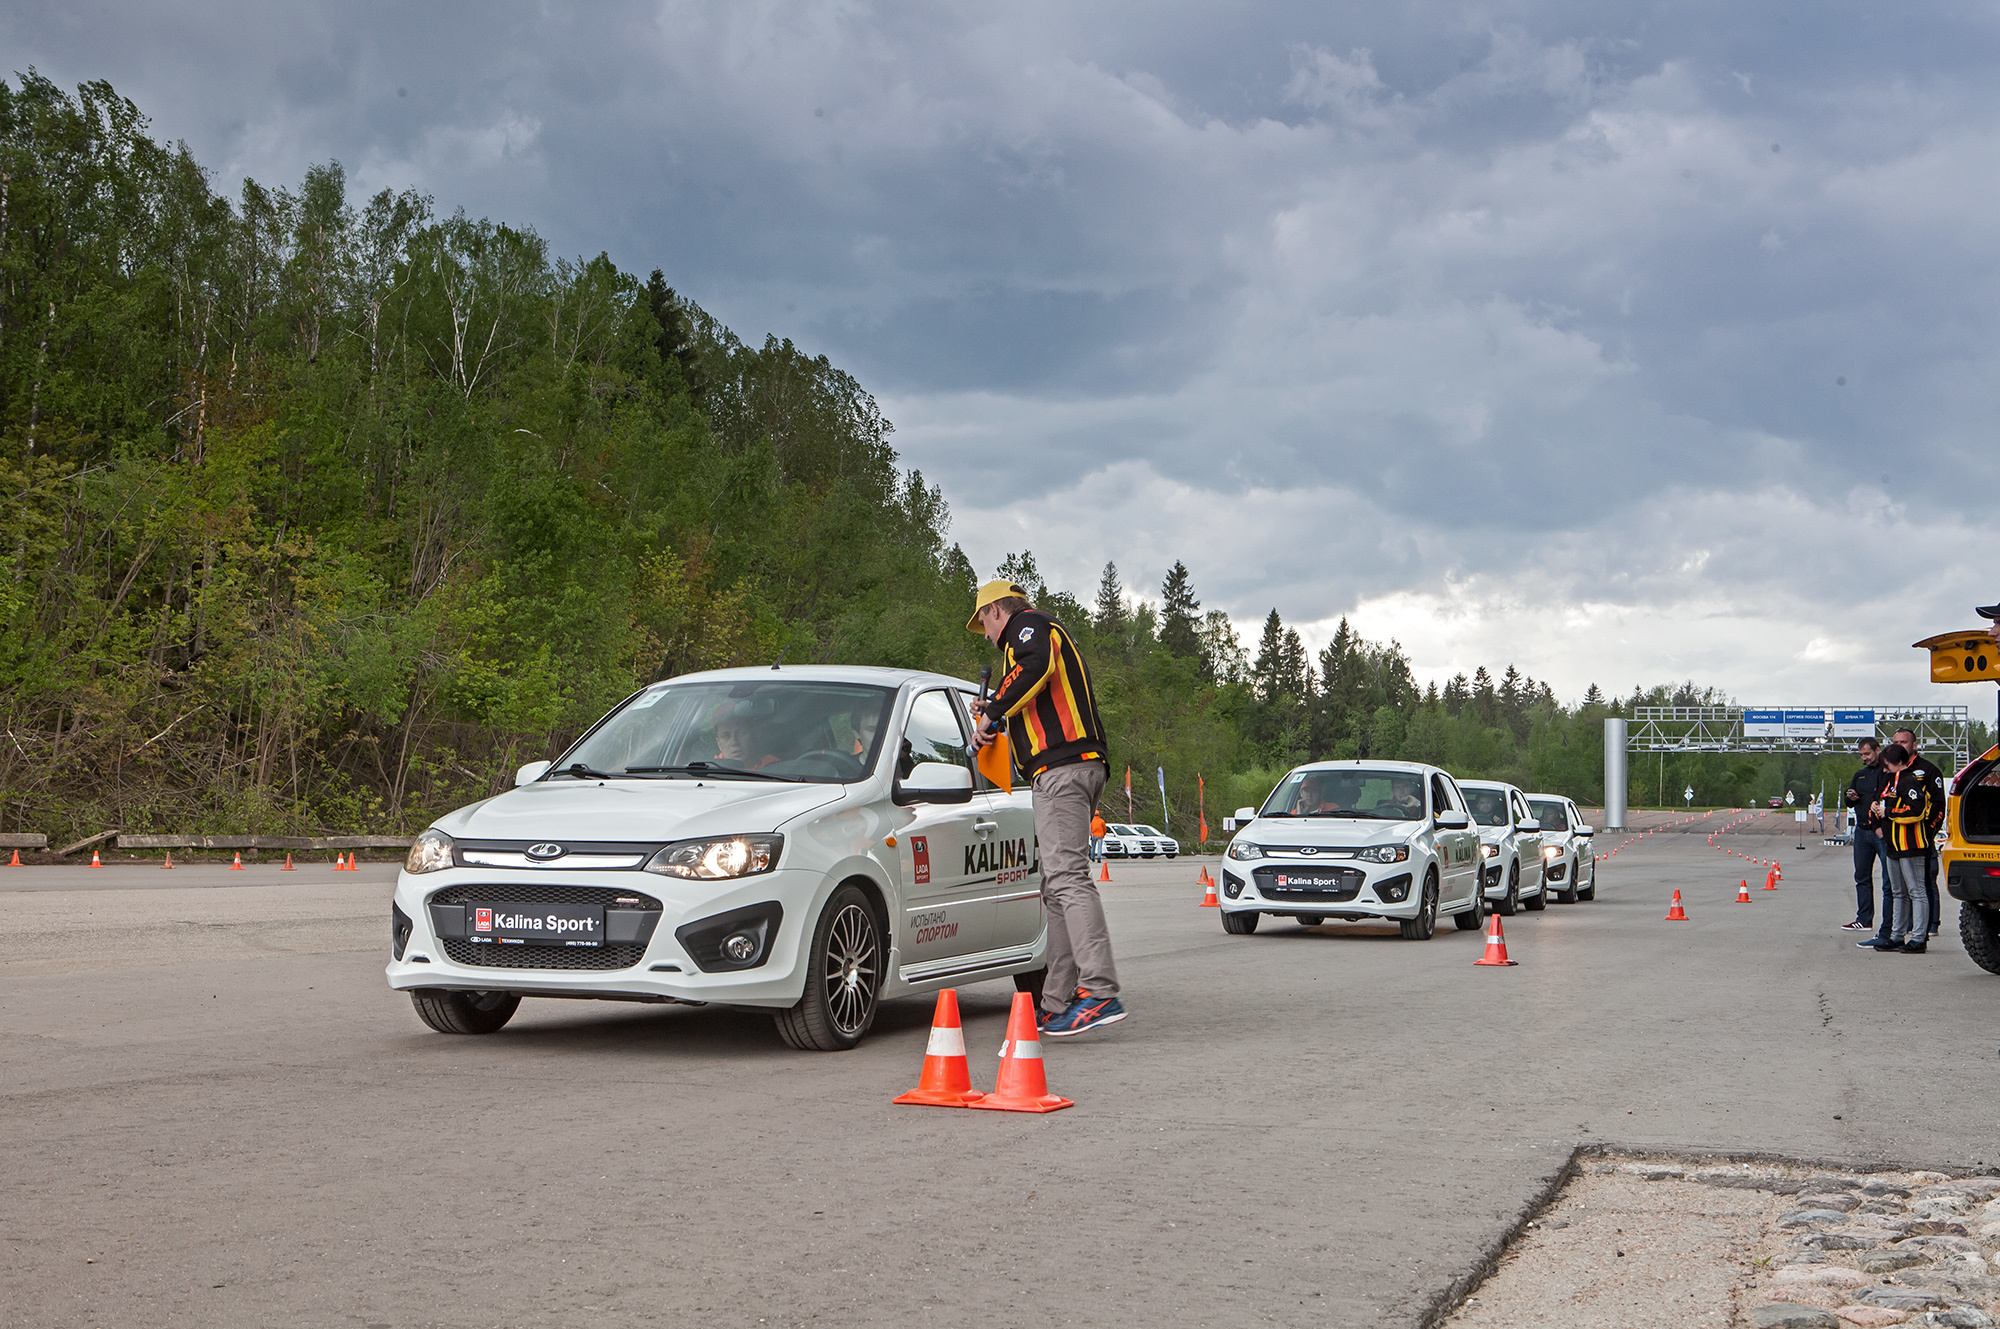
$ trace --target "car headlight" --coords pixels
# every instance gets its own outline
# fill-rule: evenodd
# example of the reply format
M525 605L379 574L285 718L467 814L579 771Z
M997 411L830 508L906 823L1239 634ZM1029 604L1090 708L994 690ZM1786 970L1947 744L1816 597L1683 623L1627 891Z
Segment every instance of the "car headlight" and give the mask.
M1548 845L1543 847L1542 851L1545 857L1558 857L1562 852L1562 848L1557 845Z
M1389 846L1373 846L1356 851L1356 857L1363 860L1379 863L1393 863L1407 860L1410 852L1408 844Z
M1498 844L1482 843L1482 853L1485 858L1496 858L1500 852Z
M1227 851L1227 857L1240 861L1250 861L1264 857L1264 852L1260 846L1254 843L1242 840L1237 840L1232 842Z
M412 874L430 873L452 867L454 862L454 842L451 837L434 829L428 829L415 839L406 858L405 871Z
M686 841L667 846L654 855L643 868L648 872L687 879L716 880L743 877L768 872L774 868L779 858L783 839L782 835L733 836Z

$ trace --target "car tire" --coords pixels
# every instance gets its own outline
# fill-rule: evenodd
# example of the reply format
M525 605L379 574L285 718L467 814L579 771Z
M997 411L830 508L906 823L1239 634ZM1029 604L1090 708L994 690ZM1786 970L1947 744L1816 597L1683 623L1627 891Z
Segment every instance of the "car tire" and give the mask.
M1990 973L2000 974L2000 912L1970 902L1961 902L1959 926L1961 942L1968 956L1980 967Z
M431 1029L441 1033L461 1035L481 1035L495 1033L508 1023L518 1008L521 999L518 994L498 991L474 992L419 988L411 990L410 994L417 1016Z
M1453 921L1456 928L1461 931L1477 930L1482 926L1486 913L1486 903L1483 889L1475 889L1472 908L1453 915Z
M1579 885L1576 893L1579 900L1587 901L1594 900L1596 887L1595 876L1595 864L1593 863L1592 875L1588 886Z
M1540 912L1546 909L1548 901L1548 888L1545 877L1542 887L1533 895L1524 899L1521 903L1522 908L1530 912Z
M779 1034L791 1048L811 1051L846 1051L857 1045L873 1023L878 1005L884 967L881 929L870 899L857 887L849 885L836 890L821 913L810 942L805 990L797 1005L774 1015Z
M1323 916L1311 915L1294 915L1294 921L1304 927L1316 927L1322 925L1325 921Z
M1420 910L1416 917L1399 921L1402 938L1412 940L1428 940L1434 937L1438 906L1438 880L1434 869L1425 876L1420 899Z
M1556 899L1559 903L1570 904L1577 902L1578 895L1575 889L1577 866L1576 861L1572 861L1566 866L1565 881L1568 889L1558 889L1556 893Z
M1229 935L1246 935L1254 933L1257 929L1260 914L1255 911L1223 911L1221 918L1223 929Z
M1507 894L1495 907L1494 912L1504 917L1513 917L1520 907L1520 871L1518 858L1510 866Z

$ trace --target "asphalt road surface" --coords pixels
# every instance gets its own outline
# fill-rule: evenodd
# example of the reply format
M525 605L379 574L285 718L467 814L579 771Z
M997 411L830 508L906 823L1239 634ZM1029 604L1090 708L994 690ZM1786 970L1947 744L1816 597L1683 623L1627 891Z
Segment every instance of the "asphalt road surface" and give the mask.
M0 870L0 1322L26 1326L382 1326L865 1325L1412 1324L1475 1265L1580 1143L1756 1150L1863 1166L1890 1161L1958 1168L2000 1162L1993 1115L2000 980L1973 967L1947 929L1928 957L1880 956L1853 946L1849 859L1772 821L1771 833L1736 832L1724 844L1780 850L1783 888L1732 903L1744 865L1705 845L1709 824L1635 841L1604 866L1598 900L1506 920L1514 968L1474 968L1483 937L1446 928L1426 944L1358 924L1306 929L1268 918L1257 936L1230 938L1198 903L1194 863L1118 865L1106 891L1130 1020L1046 1050L1051 1086L1078 1106L1045 1117L890 1106L918 1076L932 1002L894 1002L858 1051L823 1056L784 1049L766 1016L742 1011L539 1001L487 1039L431 1034L382 980L391 869L228 872L220 867ZM992 1077L1011 987L988 983L961 992L976 1084ZM1661 921L1676 885L1692 921Z

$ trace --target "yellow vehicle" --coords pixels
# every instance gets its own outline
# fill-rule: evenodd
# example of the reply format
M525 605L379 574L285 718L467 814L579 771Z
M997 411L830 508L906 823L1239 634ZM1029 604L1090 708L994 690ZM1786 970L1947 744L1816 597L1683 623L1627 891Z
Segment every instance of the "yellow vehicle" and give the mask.
M1951 897L1961 901L1960 936L1968 955L1985 970L2000 975L2000 746L1993 747L1971 762L1950 782L1943 842L1940 847L1940 874Z

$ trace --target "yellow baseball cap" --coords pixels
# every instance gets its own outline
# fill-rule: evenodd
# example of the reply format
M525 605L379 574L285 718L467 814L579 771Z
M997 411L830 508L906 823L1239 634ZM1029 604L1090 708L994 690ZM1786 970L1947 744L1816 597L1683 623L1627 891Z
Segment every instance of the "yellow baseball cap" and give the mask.
M967 630L976 633L983 632L978 615L984 608L1004 598L1012 596L1027 598L1027 591L1019 585L1007 580L991 580L979 587L976 596L974 613L967 623Z

